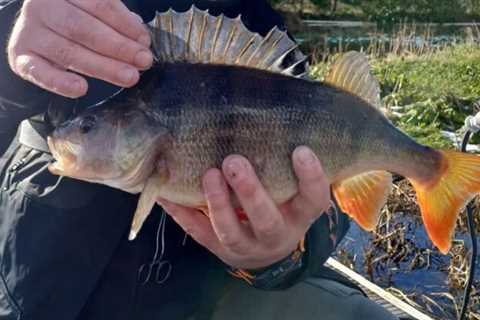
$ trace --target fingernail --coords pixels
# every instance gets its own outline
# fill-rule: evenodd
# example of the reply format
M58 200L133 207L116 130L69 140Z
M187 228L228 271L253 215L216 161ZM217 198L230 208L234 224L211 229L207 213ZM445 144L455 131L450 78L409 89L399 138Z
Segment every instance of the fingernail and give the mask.
M150 47L151 43L151 38L149 34L144 34L140 36L137 41L141 44L146 47Z
M222 182L223 182L219 173L215 172L207 172L203 180L205 192L208 193L213 193L217 192L221 190Z
M139 15L134 12L130 12L135 18L139 23L143 23L143 18Z
M234 179L238 178L244 173L247 168L247 166L244 162L244 161L238 158L234 158L228 160L225 167L226 174L229 178Z
M138 71L134 69L130 68L125 68L119 72L119 77L122 83L126 84L130 84L134 83L138 75Z
M153 57L150 51L144 50L143 50L138 53L137 54L134 61L135 65L141 68L146 68L150 67L153 62Z
M309 148L303 146L298 148L295 152L295 155L298 160L302 165L309 166L313 164L317 161L317 157L316 156Z
M85 86L84 82L80 80L74 80L70 85L72 90L75 94L76 95L81 96L85 94L87 89Z

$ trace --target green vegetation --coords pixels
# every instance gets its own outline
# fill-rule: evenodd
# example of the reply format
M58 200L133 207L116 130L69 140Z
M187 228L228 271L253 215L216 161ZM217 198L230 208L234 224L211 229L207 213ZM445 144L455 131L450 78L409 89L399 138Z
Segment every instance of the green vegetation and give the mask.
M421 306L424 312L440 319L454 319L457 315L469 269L469 255L470 242L457 240L447 259L425 246L415 194L407 180L397 180L376 231L367 242L357 239L344 242L336 255L342 262L381 285L401 299L415 306ZM466 43L439 48L432 46L420 51L403 50L376 54L377 51L367 48L373 70L381 85L383 102L387 110L387 116L401 129L421 143L438 148L459 148L443 135L442 131L457 132L463 125L465 117L477 111L473 106L480 100L480 47L477 43ZM312 75L319 80L328 72L330 63L337 57L331 57L313 66ZM468 319L480 319L478 296L472 293ZM459 220L457 238L462 240L466 230L466 219L464 213ZM432 274L436 274L440 291L431 292L426 288L432 284L427 279ZM405 280L411 273L418 279L418 284ZM478 212L480 203L477 197L474 212ZM478 281L474 285L473 292L479 292ZM474 137L473 143L480 143L476 135ZM350 237L355 237L356 233L351 233Z
M420 22L454 22L478 20L480 17L480 0L342 0L271 0L272 4L285 11L295 12L302 17L312 17L336 19L356 19L374 21L384 24L388 24L400 22L406 20Z
M421 55L413 55L404 57L396 56L389 56L381 58L370 58L374 73L377 77L381 85L383 102L388 111L389 118L400 128L420 142L435 147L453 147L452 141L444 136L441 131L457 132L463 125L465 117L474 113L473 106L480 98L480 51L478 46L465 44L459 46L446 48L437 52ZM328 69L328 63L321 63L314 66L312 72L315 78L321 78Z
M381 93L387 116L399 128L421 143L437 148L458 148L465 118L479 111L480 107L480 29L473 24L454 30L438 25L423 24L418 22L451 22L480 20L480 0L373 0L313 1L280 0L278 6L289 14L290 19L300 21L297 33L302 41L302 49L311 54L313 63L312 76L320 80L328 71L337 54L353 49L365 52L369 57L374 73L381 86ZM424 235L417 215L409 215L418 211L414 192L406 180L397 180L378 228L371 238L372 244L368 245L358 239L344 242L345 246L338 252L338 256L348 265L385 287L394 286L390 290L400 298L416 306L422 306L425 312L442 319L456 318L468 271L469 242L457 241L448 258L440 256L424 244ZM301 28L301 18L350 19L375 21L381 23L371 28L352 28L318 27L305 30ZM479 319L478 296L473 293L469 319ZM435 273L440 291L430 292L431 282L421 280ZM466 223L465 214L459 220L460 234L464 235ZM414 271L419 282L404 281ZM480 144L479 135L474 135L471 144ZM344 260L341 255L353 258ZM478 282L473 291L478 292ZM480 201L476 201L477 212ZM452 140L456 133L457 141Z
M403 21L406 19L413 21L432 22L448 22L471 21L478 17L480 12L479 1L473 0L379 0L358 0L352 2L357 3L361 8L365 16L370 20L388 24Z

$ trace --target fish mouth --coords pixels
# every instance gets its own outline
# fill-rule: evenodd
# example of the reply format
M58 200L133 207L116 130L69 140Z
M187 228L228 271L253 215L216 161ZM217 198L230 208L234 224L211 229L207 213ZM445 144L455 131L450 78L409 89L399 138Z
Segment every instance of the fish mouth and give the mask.
M54 174L61 175L68 175L67 173L72 171L77 161L77 155L78 153L75 146L70 142L48 136L47 139L47 143L50 150L55 161L49 166L49 170Z

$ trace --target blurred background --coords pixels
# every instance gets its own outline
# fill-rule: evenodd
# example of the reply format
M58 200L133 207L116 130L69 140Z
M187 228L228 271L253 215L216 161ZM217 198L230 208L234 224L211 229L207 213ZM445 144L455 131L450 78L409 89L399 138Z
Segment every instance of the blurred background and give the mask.
M420 142L438 148L459 148L465 116L480 112L480 0L271 0L272 5L285 17L291 34L296 38L304 52L310 56L312 77L321 81L334 60L341 54L350 50L363 51L368 55L373 71L380 83L382 98L387 117L398 127ZM456 319L468 273L471 245L468 240L465 213L459 217L453 248L445 257L434 248L425 233L414 194L408 182L396 176L393 191L383 212L376 232L366 233L353 223L348 235L338 248L336 259L436 319ZM480 280L475 280L467 319L480 320ZM480 234L480 201L475 199L475 223ZM480 152L480 139L476 136L469 147L470 152ZM480 268L477 262L477 279L480 275Z
M310 56L312 76L320 81L338 55L349 50L363 51L368 55L373 71L380 83L383 103L388 117L398 127L420 142L438 148L459 148L465 116L479 112L480 106L480 0L271 0L272 5L285 17L290 31L300 44L304 52ZM465 213L459 219L453 247L448 256L441 255L432 245L424 231L413 191L408 182L397 176L395 185L376 232L368 234L352 223L352 228L337 252L337 259L394 294L437 319L456 319L468 273L471 244L468 240ZM468 315L468 319L480 319L480 282L476 280ZM480 233L480 201L475 202L476 231ZM478 136L469 147L470 152L480 152ZM480 270L477 263L477 276Z

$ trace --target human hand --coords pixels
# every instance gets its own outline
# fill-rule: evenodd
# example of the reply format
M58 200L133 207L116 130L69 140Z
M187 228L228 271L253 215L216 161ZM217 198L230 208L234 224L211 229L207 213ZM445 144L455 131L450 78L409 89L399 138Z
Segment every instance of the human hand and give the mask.
M299 181L298 188L299 192L294 198L278 208L260 183L250 163L243 157L234 155L226 158L221 170L211 169L203 176L203 186L208 205L209 217L199 214L197 210L177 205L162 199L157 200L174 220L194 239L212 252L228 265L236 268L249 269L263 268L283 259L295 250L313 222L330 207L330 192L327 180L317 157L307 147L298 147L292 155L294 170ZM232 188L248 218L249 223L241 223L230 200L228 185Z
M103 80L122 87L131 87L139 81L139 70L149 68L154 60L149 48L150 37L139 16L133 13L119 0L25 0L10 37L7 47L8 58L11 69L22 78L50 91L67 97L76 98L86 94L88 87L87 81L80 74Z

